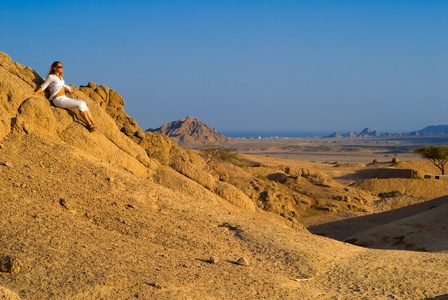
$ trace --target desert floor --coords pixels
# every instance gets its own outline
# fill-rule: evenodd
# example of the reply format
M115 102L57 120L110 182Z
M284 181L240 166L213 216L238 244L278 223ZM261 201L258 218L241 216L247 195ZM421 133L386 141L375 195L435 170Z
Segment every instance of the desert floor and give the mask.
M419 160L423 159L413 152L415 148L430 144L444 144L448 143L448 138L443 136L422 137L422 136L407 136L403 137L378 137L344 138L274 138L252 139L232 139L227 142L218 144L233 148L239 153L267 157L307 161L326 162L347 162L370 163L375 159L383 162L388 161L395 157L402 161L411 160Z
M308 224L311 232L293 228L281 217L260 210L249 212L215 198L203 190L196 196L176 192L102 162L68 145L32 135L10 137L2 142L0 154L1 160L0 194L2 198L1 225L2 254L20 260L20 271L13 273L0 272L0 299L328 299L446 299L448 294L448 254L443 251L387 250L356 246L342 240L359 232L404 217L394 214L379 221L366 213L339 215L336 219L329 215L318 216ZM343 151L344 143L309 143L294 146L303 151L286 153L287 143L265 143L244 141L231 144L242 153L251 152L258 155L241 155L249 162L275 166L281 164L327 170L334 170L334 163L322 163L317 161L343 161L370 162L375 158L383 160L396 156L382 144ZM358 172L356 165L338 170L340 177ZM397 154L400 160L415 158L412 153L403 151ZM237 260L244 256L249 262L248 266L238 265ZM444 198L430 207L441 207L448 201ZM326 221L346 222L335 226ZM441 238L442 246L446 246L446 236ZM415 212L407 212L406 216L415 216ZM365 219L348 219L348 217L365 217ZM282 158L301 158L294 160Z

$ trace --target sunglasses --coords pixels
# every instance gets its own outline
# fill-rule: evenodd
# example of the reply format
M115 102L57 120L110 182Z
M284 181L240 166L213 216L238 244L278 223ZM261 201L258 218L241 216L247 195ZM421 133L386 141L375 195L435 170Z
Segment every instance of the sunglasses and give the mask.
M56 66L56 68L63 68L63 66Z

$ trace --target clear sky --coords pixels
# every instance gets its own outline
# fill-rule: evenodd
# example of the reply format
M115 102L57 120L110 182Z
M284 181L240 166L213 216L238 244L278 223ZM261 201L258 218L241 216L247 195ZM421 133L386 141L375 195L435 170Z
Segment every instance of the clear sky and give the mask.
M0 51L7 53L14 61L32 67L44 78L52 62L58 60L63 62L66 82L77 86L86 84L90 81L110 87L120 93L126 101L125 110L143 129L155 128L172 121L191 116L220 131L336 131L343 133L352 130L358 132L367 127L383 132L404 132L421 129L428 125L448 124L448 0L364 0L254 1L244 0L162 1L112 0L46 1L0 0Z

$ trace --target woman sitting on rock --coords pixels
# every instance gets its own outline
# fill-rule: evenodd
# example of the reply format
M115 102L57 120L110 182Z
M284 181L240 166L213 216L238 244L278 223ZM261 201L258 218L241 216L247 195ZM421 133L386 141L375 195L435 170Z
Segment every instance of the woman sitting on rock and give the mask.
M89 131L99 131L93 120L93 118L85 102L81 100L74 99L68 98L65 94L66 89L71 93L75 92L72 88L65 84L63 77L63 66L61 62L57 61L52 64L52 65L48 75L44 83L37 90L32 93L36 94L44 91L48 86L51 94L49 99L52 100L54 105L63 108L78 108L81 116L87 124Z

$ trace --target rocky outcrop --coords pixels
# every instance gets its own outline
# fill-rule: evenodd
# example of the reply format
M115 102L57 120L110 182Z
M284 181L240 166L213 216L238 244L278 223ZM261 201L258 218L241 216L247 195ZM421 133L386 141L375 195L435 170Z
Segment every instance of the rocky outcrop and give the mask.
M0 107L2 111L0 118L0 141L10 134L37 134L60 140L93 156L100 160L125 169L140 176L155 178L164 169L163 173L172 175L175 170L169 166L176 166L180 163L189 163L202 175L197 178L179 177L183 181L194 180L217 195L236 205L240 205L245 208L251 207L252 202L248 204L241 191L235 191L235 187L228 185L223 186L220 182L214 182L213 189L203 183L202 179L207 173L207 166L204 160L196 153L191 150L179 147L166 136L162 134L143 131L134 120L125 113L123 107L125 103L122 97L115 91L103 85L98 85L92 82L79 88L72 86L74 90L73 98L84 100L91 111L96 123L101 130L97 133L90 133L85 127L84 123L75 109L63 109L56 107L42 94L31 94L44 80L32 69L13 62L7 54L0 52ZM182 184L173 186L159 179L160 184L175 190L183 190Z
M117 92L103 85L98 85L92 82L78 88L74 87L73 97L86 101L100 129L99 133L90 133L76 111L72 109L63 109L53 106L43 94L35 95L30 93L43 82L42 78L30 68L13 62L6 54L0 53L0 96L2 113L0 117L0 141L10 134L33 134L45 136L65 143L104 162L129 171L140 176L149 178L155 182L170 189L196 197L207 194L210 199L220 198L247 211L255 211L256 206L293 220L300 215L304 215L314 208L320 209L330 206L338 210L367 210L362 206L367 196L356 196L350 191L338 191L338 196L352 201L338 201L332 193L321 194L307 191L333 187L334 182L308 168L275 168L252 168L245 170L231 164L214 161L205 161L198 152L179 146L164 134L170 131L177 136L182 143L191 141L205 143L224 141L226 138L211 128L195 119L190 117L162 126L159 132L143 131L133 119L124 112L125 101Z
M253 203L249 197L239 189L232 185L221 181L213 176L209 173L202 170L190 163L183 163L179 162L172 165L175 170L200 184L229 202L238 206L246 209L250 211L255 211L255 207Z
M213 143L222 142L229 139L219 133L214 129L192 117L187 117L187 118L176 121L171 122L160 127L156 129L149 129L146 131L153 132L157 132L162 133L166 135L172 140L176 143L183 146L188 146L201 145Z

